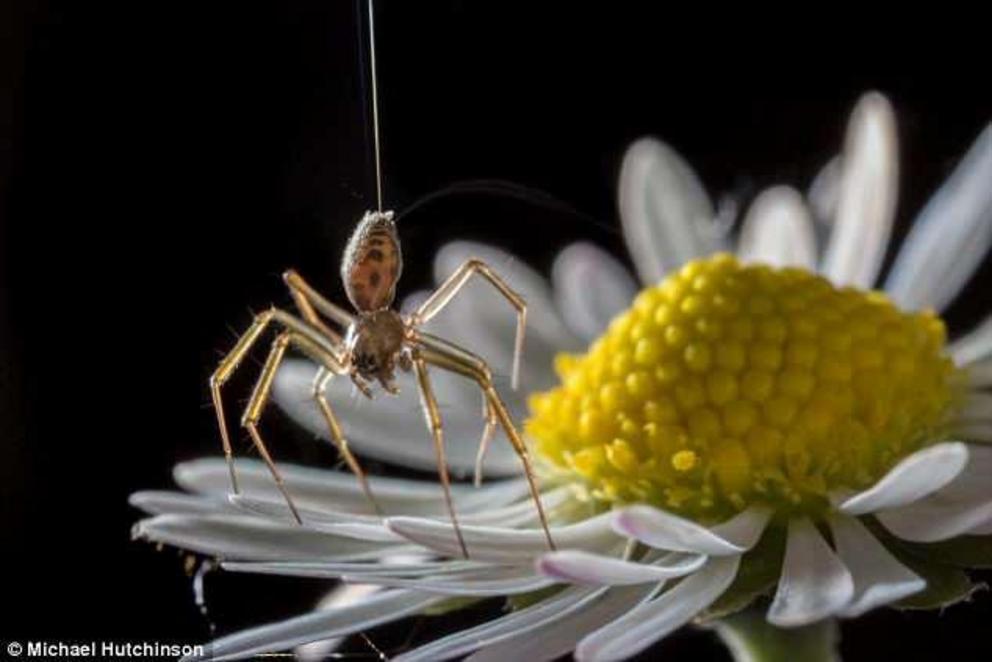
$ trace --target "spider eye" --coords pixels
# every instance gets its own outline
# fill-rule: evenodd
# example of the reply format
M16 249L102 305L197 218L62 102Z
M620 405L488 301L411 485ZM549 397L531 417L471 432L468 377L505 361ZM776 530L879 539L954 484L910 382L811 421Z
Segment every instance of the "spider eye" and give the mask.
M371 371L376 369L377 365L376 357L372 354L360 354L357 358L357 362L360 369L364 371Z

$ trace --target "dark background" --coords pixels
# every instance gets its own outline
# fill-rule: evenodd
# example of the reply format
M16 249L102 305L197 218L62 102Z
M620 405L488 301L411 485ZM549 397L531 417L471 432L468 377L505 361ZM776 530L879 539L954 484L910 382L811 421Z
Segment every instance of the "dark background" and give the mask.
M338 258L355 221L374 201L360 20L353 1L270 3L94 3L44 2L4 5L1 23L0 198L0 555L5 616L0 621L0 639L201 641L209 636L208 622L195 607L180 555L130 541L129 529L137 514L125 502L134 489L167 487L173 462L219 451L206 385L207 376L255 308L286 300L277 275L291 264L339 301ZM397 210L455 181L498 177L548 191L600 222L514 200L477 195L444 198L413 213L400 224L408 264L400 295L426 285L432 252L449 238L473 237L497 243L546 269L557 248L578 237L597 241L625 260L612 199L620 157L629 141L648 132L664 137L691 161L714 196L729 192L745 203L766 184L788 182L803 188L838 147L848 111L862 90L877 88L889 94L899 114L903 158L898 235L992 115L986 53L961 29L976 19L956 15L949 27L864 26L854 13L842 29L813 16L729 17L707 9L703 16L652 15L628 5L595 2L588 9L499 2L381 2L377 14L386 200ZM976 658L992 615L992 599L982 593L973 605L923 615L880 611L843 626L846 660ZM325 588L315 582L215 575L206 579L211 619L220 633L306 609ZM989 310L989 262L947 316L953 330L965 329ZM723 650L702 632L687 632L662 643L657 654L723 660ZM408 623L374 638L387 651L432 625ZM314 444L286 442L282 454L320 461ZM362 657L372 653L360 639L349 648Z

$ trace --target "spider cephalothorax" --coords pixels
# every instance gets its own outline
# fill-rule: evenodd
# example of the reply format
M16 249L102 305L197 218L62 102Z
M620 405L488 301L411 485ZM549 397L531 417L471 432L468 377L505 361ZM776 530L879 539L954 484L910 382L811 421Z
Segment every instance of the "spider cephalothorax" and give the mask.
M407 372L411 369L412 363L405 347L407 336L407 329L400 315L389 308L367 313L360 313L353 324L349 327L346 339L346 345L350 350L355 371L352 376L353 380L359 378L369 381L379 381L388 392L396 393L397 389L394 383L394 374L397 367ZM371 395L364 387L362 392ZM358 383L361 389L364 384Z
M274 307L260 314L211 376L211 390L235 494L238 488L220 389L271 323L283 327L272 346L242 420L286 500L290 513L297 522L303 522L260 435L258 424L280 364L290 346L309 357L319 366L311 393L327 423L331 439L352 471L357 475L370 502L380 512L360 464L350 451L341 425L323 394L327 382L335 376L348 376L367 397L373 397L368 382L378 381L388 393L398 393L393 379L396 368L415 372L425 417L433 439L447 505L462 552L468 556L451 498L440 411L431 383L428 366L453 372L474 381L482 391L486 421L476 468L476 483L481 477L481 459L497 425L501 426L521 461L550 547L554 547L530 464L528 450L492 382L491 373L483 358L424 331L420 328L442 310L474 274L482 276L517 309L517 333L513 369L513 385L516 389L526 316L526 302L483 262L472 258L463 264L407 317L391 309L402 266L401 251L392 212L367 211L346 246L341 269L346 293L357 314L352 314L328 301L292 270L283 274L301 318ZM345 330L344 335L327 321Z

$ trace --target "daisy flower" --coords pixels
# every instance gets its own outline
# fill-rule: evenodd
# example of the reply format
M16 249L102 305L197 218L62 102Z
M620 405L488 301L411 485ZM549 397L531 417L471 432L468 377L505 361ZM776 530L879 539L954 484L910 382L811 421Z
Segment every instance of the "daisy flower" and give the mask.
M338 638L415 614L453 609L475 599L509 595L513 608L496 618L405 652L398 659L544 660L571 653L579 660L619 660L635 655L687 623L714 623L735 652L756 645L752 633L812 633L805 644L831 655L831 622L879 607L936 608L967 598L975 588L964 569L992 564L992 321L948 344L940 316L981 262L992 239L992 127L986 129L918 216L880 289L874 290L889 239L897 199L898 159L894 114L886 98L871 92L853 108L841 154L822 171L805 196L786 186L771 188L754 199L733 244L695 173L672 148L651 138L636 142L625 155L618 189L622 229L641 284L604 251L586 243L569 246L556 257L549 284L541 275L496 249L460 241L441 249L434 264L439 281L471 254L498 266L529 300L529 347L522 378L527 398L503 390L525 429L541 469L543 498L558 549L550 553L509 445L496 440L483 464L490 481L483 487L456 486L454 497L471 558L463 559L437 483L374 476L370 484L387 517L374 517L355 478L340 472L283 466L287 485L300 505L305 526L294 526L263 465L241 460L244 495L231 497L223 458L179 464L174 476L185 492L138 492L131 501L154 516L137 523L137 536L220 558L228 571L342 579L357 589L336 592L315 612L219 638L205 649L217 659L290 649L325 653ZM433 469L433 453L418 418L414 389L370 403L354 399L343 383L328 392L343 417L357 452L418 469ZM510 364L514 321L482 287L457 300L434 330L477 350L496 366ZM476 391L453 376L437 375L454 472L472 473L481 426ZM321 435L326 432L308 394L315 367L299 360L279 372L274 397L289 415Z

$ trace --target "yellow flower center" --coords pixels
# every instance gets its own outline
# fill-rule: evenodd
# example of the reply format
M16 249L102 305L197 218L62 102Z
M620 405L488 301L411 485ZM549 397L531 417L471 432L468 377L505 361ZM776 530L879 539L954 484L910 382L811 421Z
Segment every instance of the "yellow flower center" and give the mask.
M743 265L727 254L693 261L658 285L641 291L632 307L613 320L608 330L582 356L559 354L554 365L562 384L530 398L532 415L525 426L542 458L571 475L596 500L612 503L647 502L702 520L721 518L758 500L786 511L822 512L831 489L868 487L901 458L938 438L949 422L959 392L957 371L944 353L945 327L932 312L902 313L880 293L836 288L824 279L801 269Z

